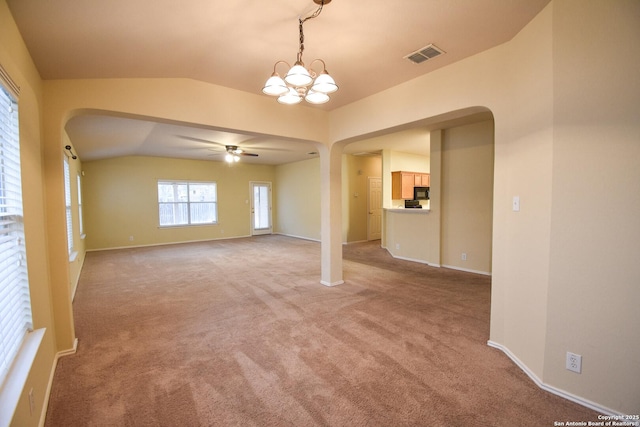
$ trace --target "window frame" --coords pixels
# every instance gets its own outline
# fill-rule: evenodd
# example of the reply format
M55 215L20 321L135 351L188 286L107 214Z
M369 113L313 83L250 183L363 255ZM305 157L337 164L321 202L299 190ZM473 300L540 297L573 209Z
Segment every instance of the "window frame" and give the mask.
M71 181L71 170L69 157L65 153L63 156L63 168L64 182L65 204L66 231L67 235L67 242L69 259L72 260L74 257L75 247L74 243L73 220L73 214L72 210L73 206L72 200Z
M13 240L13 247L2 248L0 263L6 267L13 264L13 269L2 269L3 292L0 292L0 310L10 309L7 316L0 316L0 340L2 351L0 366L0 425L9 425L25 385L33 362L44 337L45 328L34 330L24 225L24 201L22 185L21 150L19 106L19 88L10 78L0 64L0 106L3 110L0 114L0 170L0 204L1 234L6 237L3 243L9 243Z
M77 200L79 232L80 238L83 239L85 235L84 230L82 198L81 172L77 172Z
M158 179L157 183L158 209L158 228L193 227L214 225L218 224L218 205L217 182L213 181L195 180L178 180ZM162 224L162 205L168 205L170 204L175 206L179 205L186 205L186 213L187 223L181 223ZM160 188L161 185L170 185L174 186L187 185L187 201L161 201ZM192 205L198 204L213 204L213 212L214 220L210 222L192 222ZM199 201L191 201L190 185L209 185L213 186L213 200ZM171 210L175 211L175 207Z

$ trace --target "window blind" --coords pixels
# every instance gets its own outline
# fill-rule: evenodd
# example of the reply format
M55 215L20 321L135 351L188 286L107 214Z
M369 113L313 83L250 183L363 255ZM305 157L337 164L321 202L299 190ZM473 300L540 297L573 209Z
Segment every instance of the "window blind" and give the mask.
M68 251L70 255L74 249L73 242L73 233L71 197L71 188L69 159L65 155L64 160L64 176L65 194L66 216L67 239L68 247Z
M19 135L18 130L18 104L0 84L0 384L3 383L26 335L32 328L31 308L27 272L22 200Z
M79 234L82 236L84 233L83 219L82 204L81 178L80 174L78 174L77 177L77 190L78 198L77 196L78 202L78 214L79 230Z

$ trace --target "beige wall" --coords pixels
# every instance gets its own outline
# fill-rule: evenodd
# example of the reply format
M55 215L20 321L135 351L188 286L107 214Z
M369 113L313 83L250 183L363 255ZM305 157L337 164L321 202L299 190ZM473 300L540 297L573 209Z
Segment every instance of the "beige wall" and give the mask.
M640 112L640 2L633 0L603 2L571 0L556 3L553 22L554 34L554 112L551 229L548 306L544 374L550 383L630 414L640 413L640 311L637 306L640 296ZM568 350L583 356L583 373L579 375L564 370L564 357ZM599 53L596 65L591 59L594 51Z
M495 124L491 341L509 354L541 384L558 387L557 393L569 393L608 410L637 413L640 392L638 388L638 340L629 324L640 325L634 301L640 300L639 276L637 261L640 255L637 221L639 169L629 163L638 158L637 136L640 132L640 98L638 84L639 55L628 55L638 49L638 1L606 2L567 0L554 0L510 42L331 112L331 140L342 141L412 123L418 125L434 117L447 118L461 110L471 112L474 106L486 107L494 114ZM566 350L584 354L582 375L564 371ZM514 195L521 196L521 212L513 212L510 204ZM593 60L593 52L606 51L605 60ZM430 93L426 102L413 96L417 93ZM602 196L595 196L590 181L594 183Z
M545 271L549 261L549 199L544 200L545 191L540 191L548 174L537 180L528 170L550 165L551 152L537 147L550 147L552 142L552 87L553 77L551 44L553 5L549 5L510 42L419 78L331 112L332 138L339 140L412 123L417 126L433 117L449 119L460 111L469 114L488 108L495 117L495 142L492 315L490 339L508 348L538 377L543 377L546 324L546 300L547 278ZM540 203L528 202L525 215L513 216L510 211L512 195L519 193L523 201L540 199ZM414 93L430 93L428 103L417 99ZM393 108L398 99L403 99L402 108ZM540 151L535 157L530 156L531 148Z
M493 132L493 120L443 130L441 178L441 245L440 264L449 267L487 274L491 272L492 235L493 179L494 137ZM461 259L464 252L466 260Z
M34 329L46 328L43 340L32 367L21 396L14 416L13 425L24 427L37 426L45 400L50 375L58 349L55 334L55 319L52 307L54 303L50 290L50 280L46 237L47 223L45 212L45 176L42 168L43 158L42 136L41 131L42 85L37 71L19 34L5 2L0 0L0 63L20 88L19 105L19 112L21 148L21 160L26 248L28 273ZM33 416L29 413L28 392L32 387L36 410ZM62 157L57 158L62 164Z
M275 167L242 163L229 164L222 162L132 156L87 162L83 163L84 177L84 202L87 249L99 249L238 237L250 235L250 181L260 181L275 182ZM157 185L158 180L212 181L217 183L218 209L218 223L213 225L159 228ZM274 217L278 216L275 208Z
M277 192L274 203L278 208L276 232L282 234L314 240L320 240L320 213L321 209L320 196L320 161L318 157L313 159L276 166L275 172Z
M440 231L440 224L435 221L430 212L409 209L407 210L390 210L385 213L385 246L392 256L396 258L430 264L428 265L439 266L438 261L439 249L435 254L433 251L433 246L429 244L434 238L438 238Z
M353 242L366 241L368 238L368 220L369 216L368 181L369 178L381 178L382 172L381 156L364 156L344 155L342 163L343 167L342 180L343 184L342 191L342 203L343 219L342 223L343 231L343 242L348 243Z
M394 257L425 263L434 266L442 266L485 274L491 274L493 181L493 120L433 131L430 136L431 142L431 153L428 158L429 164L426 170L431 173L429 213L424 212L388 210L385 215L385 233L384 246ZM396 164L410 164L415 168L421 165L425 158L421 156L408 156L404 153L390 152L385 154ZM462 251L467 254L466 262L461 260ZM405 205L394 200L392 207Z
M24 185L30 189L25 196L25 224L35 326L48 328L26 387L33 387L38 409L42 408L55 353L73 347L74 335L69 285L72 281L65 249L63 184L62 180L63 124L80 109L95 109L320 142L320 191L316 213L320 216L323 257L339 268L341 225L341 152L327 146L407 125L416 126L488 109L494 114L495 124L491 341L509 354L539 383L618 412L637 413L640 400L638 355L640 351L635 325L640 325L636 303L640 298L638 259L640 255L637 214L640 202L637 136L640 132L639 55L635 55L640 38L638 22L640 3L635 0L617 0L613 3L593 0L554 0L510 42L331 112L302 107L289 109L260 96L184 79L131 79L52 81L42 83L4 2L0 0L0 61L22 88L20 110ZM583 354L583 374L564 371L565 351ZM36 425L38 416L30 416L24 395L13 424L23 426ZM323 265L322 274L329 283L338 283L341 278ZM521 212L511 211L512 196L521 197ZM428 99L414 95L428 92ZM301 229L307 235L319 231Z

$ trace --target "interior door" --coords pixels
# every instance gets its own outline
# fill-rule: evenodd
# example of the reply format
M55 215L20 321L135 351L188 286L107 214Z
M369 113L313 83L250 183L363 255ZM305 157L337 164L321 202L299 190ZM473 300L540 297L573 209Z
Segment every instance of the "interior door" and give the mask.
M271 182L251 182L251 235L272 234L272 226L271 191Z
M382 182L381 178L375 177L368 177L368 184L369 189L368 194L368 205L369 210L368 221L368 240L376 240L381 239L382 209Z

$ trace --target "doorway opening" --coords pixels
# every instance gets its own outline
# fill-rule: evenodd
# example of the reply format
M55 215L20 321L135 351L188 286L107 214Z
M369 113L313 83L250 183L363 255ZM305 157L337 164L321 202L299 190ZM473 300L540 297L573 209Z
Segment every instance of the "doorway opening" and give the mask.
M367 240L381 240L382 222L382 179L379 177L369 177L368 180L368 225Z
M255 235L272 234L272 213L271 182L251 182L251 235Z

